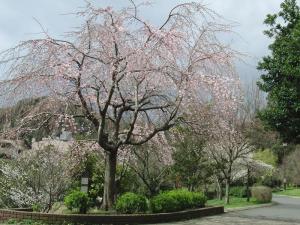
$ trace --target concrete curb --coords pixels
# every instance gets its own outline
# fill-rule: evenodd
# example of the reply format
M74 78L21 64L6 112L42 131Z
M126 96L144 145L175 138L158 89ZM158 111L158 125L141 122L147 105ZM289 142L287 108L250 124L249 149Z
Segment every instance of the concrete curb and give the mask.
M240 207L234 208L224 209L224 211L225 213L234 212L246 210L258 208L270 207L279 204L275 202L271 202L273 203L261 204L255 205L244 207Z
M283 195L277 194L273 194L273 196L282 197L292 198L296 199L300 199L300 196L295 196Z

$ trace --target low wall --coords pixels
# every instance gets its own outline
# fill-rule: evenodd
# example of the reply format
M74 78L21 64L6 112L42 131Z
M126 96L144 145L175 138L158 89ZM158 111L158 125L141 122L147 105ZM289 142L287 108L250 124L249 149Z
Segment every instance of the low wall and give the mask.
M117 215L102 215L62 214L52 214L31 212L12 210L0 209L0 221L4 221L10 219L18 219L16 220L30 219L44 222L50 224L60 224L64 222L68 222L78 224L141 224L160 223L167 222L171 222L188 219L197 218L205 216L209 216L224 213L224 207L208 207L206 208L196 209L184 211L168 213L151 214Z

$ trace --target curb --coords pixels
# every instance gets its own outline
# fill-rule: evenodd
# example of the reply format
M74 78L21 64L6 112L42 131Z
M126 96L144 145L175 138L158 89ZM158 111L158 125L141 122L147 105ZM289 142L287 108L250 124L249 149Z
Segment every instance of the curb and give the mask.
M277 194L273 194L273 196L277 197L275 196L281 197L285 197L289 198L300 199L300 196L295 196L283 195Z
M232 208L226 209L223 211L226 213L241 211L252 209L261 208L273 206L279 204L275 202L271 202L273 203L261 204L251 206L243 207Z

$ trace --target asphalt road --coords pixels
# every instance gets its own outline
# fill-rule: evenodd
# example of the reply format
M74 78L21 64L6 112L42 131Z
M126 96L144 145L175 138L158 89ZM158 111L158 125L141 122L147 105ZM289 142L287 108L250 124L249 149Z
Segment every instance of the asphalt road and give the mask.
M279 221L296 222L300 223L300 198L296 198L279 196L273 195L273 200L276 204L270 207L266 207L247 210L237 212L233 213L229 213L233 216L236 216L248 218L263 219L267 219Z
M160 225L300 225L300 198L283 197L274 195L273 198L274 205L266 207L250 209L246 210L227 213L222 215L218 216L207 217L199 219L162 224Z

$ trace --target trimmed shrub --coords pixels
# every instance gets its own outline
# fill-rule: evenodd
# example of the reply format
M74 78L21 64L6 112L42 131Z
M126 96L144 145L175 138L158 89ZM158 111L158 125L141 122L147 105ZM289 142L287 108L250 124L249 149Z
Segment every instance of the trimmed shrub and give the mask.
M271 202L272 198L272 189L268 187L264 186L255 186L257 187L252 187L251 190L252 197L254 197L258 202L263 203L267 203Z
M169 193L162 193L154 197L150 200L151 209L153 213L161 213L178 211L178 205L179 205L176 199L168 194Z
M205 207L205 204L207 200L204 194L200 192L195 192L197 193L193 193L192 198L192 208L200 208Z
M155 213L171 212L183 210L188 209L204 207L205 205L206 199L204 195L205 194L199 193L190 192L184 189L180 189L178 190L174 190L166 192L164 192L152 198L150 202L152 211Z
M230 190L230 196L239 197L239 198L243 198L247 197L247 191L246 187L238 186L234 187L231 187Z
M128 214L139 213L143 213L147 211L148 209L147 200L144 196L133 193L128 192L119 197L116 203L116 208L117 212L122 213Z
M89 207L89 201L88 194L77 190L74 190L64 198L64 203L70 211L76 209L81 213L85 214L87 211Z

